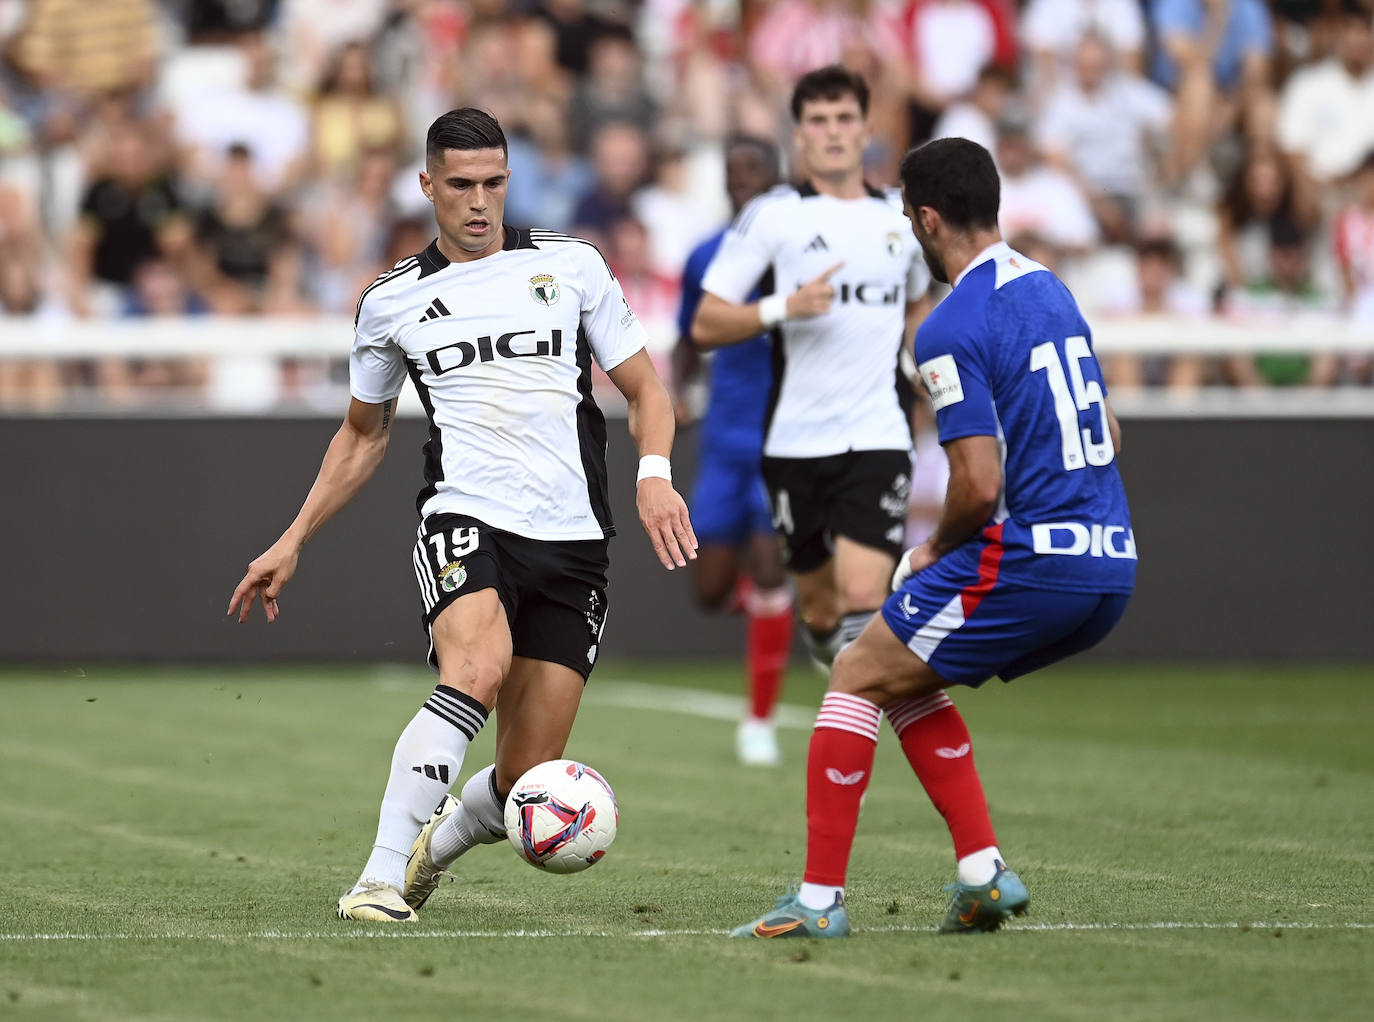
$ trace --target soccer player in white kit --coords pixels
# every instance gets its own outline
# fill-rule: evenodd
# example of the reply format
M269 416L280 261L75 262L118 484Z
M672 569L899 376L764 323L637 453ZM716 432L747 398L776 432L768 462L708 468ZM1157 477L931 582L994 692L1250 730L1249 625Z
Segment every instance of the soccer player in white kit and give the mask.
M228 607L243 622L258 599L269 622L278 618L278 594L294 573L303 544L372 476L386 449L395 401L409 376L429 417L419 531L413 557L438 685L397 741L381 806L376 843L357 881L338 902L339 917L374 921L413 921L449 863L475 845L504 839L504 796L527 768L562 755L605 625L607 546L613 531L607 493L605 422L591 395L591 364L595 359L628 401L630 429L641 456L636 498L641 522L665 568L683 567L697 549L685 503L671 484L669 460L675 426L670 399L645 350L645 334L596 246L552 231L519 229L502 223L509 172L505 135L490 114L469 107L441 115L429 129L421 188L434 207L439 235L423 252L403 260L368 287L359 300L350 368L352 401L303 507L281 538L250 565ZM498 713L495 763L470 777L457 800L450 795L468 748L494 708Z
M870 188L863 177L863 150L871 136L866 121L869 91L862 77L836 65L803 75L793 92L794 139L806 177L800 185L783 185L745 205L727 233L703 281L704 294L693 325L693 339L703 349L739 343L766 331L772 332L773 388L766 417L763 470L788 566L795 579L806 636L815 658L824 666L857 635L886 598L890 576L903 547L910 476L909 384L898 369L899 351L928 310L929 273L903 214L900 193ZM764 297L755 302L746 299L757 284Z

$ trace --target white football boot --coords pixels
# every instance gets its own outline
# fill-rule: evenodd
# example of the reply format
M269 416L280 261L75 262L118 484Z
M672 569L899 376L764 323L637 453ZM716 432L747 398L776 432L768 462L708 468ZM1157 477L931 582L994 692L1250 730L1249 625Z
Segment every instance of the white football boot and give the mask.
M736 749L739 762L746 766L778 766L782 760L776 737L773 721L748 717L740 723L736 737Z
M371 879L362 879L357 890L349 892L338 900L338 918L374 922L413 922L418 920L418 916L405 902L400 891L390 884Z
M404 900L412 909L419 909L435 891L442 878L448 874L447 870L434 862L431 851L433 833L439 824L458 809L462 802L451 794L446 794L420 832L412 848L407 864L403 894Z

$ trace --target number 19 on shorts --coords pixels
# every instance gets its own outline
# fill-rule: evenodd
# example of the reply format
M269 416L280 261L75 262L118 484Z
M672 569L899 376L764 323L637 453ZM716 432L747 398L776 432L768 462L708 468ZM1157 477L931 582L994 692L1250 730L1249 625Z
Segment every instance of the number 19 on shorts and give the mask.
M1099 381L1084 379L1081 362L1093 356L1085 336L1066 337L1064 344L1067 372L1054 342L1041 343L1031 350L1029 368L1032 373L1044 371L1054 401L1056 416L1061 430L1063 466L1068 472L1089 466L1105 466L1114 459L1114 451L1107 416L1105 398ZM1079 427L1079 413L1091 410L1095 404L1097 408L1101 440L1093 441L1093 429Z

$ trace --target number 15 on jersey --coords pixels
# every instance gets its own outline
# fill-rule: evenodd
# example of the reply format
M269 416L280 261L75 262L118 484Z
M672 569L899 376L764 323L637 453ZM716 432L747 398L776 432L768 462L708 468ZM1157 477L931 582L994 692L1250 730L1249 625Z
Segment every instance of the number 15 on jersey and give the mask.
M1115 454L1109 429L1105 396L1098 380L1085 380L1081 363L1093 356L1085 336L1067 337L1064 343L1065 359L1061 360L1057 347L1052 341L1034 346L1030 353L1029 372L1036 373L1043 371L1052 395L1062 438L1062 456L1065 470L1070 471L1081 469L1088 465L1105 466L1113 460ZM1093 440L1094 429L1080 427L1079 413L1091 410L1095 405L1097 410L1099 440Z

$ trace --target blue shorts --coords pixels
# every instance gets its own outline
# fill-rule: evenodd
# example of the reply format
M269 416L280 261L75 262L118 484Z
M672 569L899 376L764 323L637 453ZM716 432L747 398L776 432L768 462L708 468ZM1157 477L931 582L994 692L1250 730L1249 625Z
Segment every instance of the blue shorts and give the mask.
M741 545L751 536L758 533L773 534L773 527L768 496L761 472L759 453L739 451L703 445L702 458L691 499L691 518L694 531L702 545Z
M882 617L897 637L948 683L976 687L995 675L1006 682L1091 648L1105 638L1123 615L1130 596L1121 594L1081 593L1033 588L997 579L995 566L971 572L950 567L945 559L913 576L884 603Z

